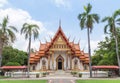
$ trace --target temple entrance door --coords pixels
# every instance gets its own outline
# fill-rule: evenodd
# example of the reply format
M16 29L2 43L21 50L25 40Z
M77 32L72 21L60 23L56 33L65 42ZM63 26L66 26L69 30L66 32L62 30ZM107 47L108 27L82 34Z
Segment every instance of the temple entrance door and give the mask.
M60 54L56 59L56 70L64 70L64 59Z
M62 59L60 57L58 60L58 70L62 70Z

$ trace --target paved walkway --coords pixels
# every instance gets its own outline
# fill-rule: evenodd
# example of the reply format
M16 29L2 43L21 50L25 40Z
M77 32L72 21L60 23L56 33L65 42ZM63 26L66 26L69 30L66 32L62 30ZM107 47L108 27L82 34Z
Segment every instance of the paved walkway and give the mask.
M53 80L49 80L48 83L75 83L75 81L74 80L62 79L51 79Z

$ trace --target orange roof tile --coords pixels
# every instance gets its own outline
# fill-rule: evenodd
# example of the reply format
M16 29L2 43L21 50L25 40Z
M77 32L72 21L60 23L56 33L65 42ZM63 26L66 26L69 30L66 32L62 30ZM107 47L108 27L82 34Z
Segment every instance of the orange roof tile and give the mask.
M35 55L35 53L31 53L30 56L30 57L34 57Z
M85 59L85 56L79 56L80 59Z
M46 52L44 51L39 51L40 54L44 54Z
M40 49L38 50L45 50L46 46L46 44L40 44Z
M79 44L74 44L74 46L76 50L80 50Z
M88 64L89 62L90 61L85 61L82 63Z

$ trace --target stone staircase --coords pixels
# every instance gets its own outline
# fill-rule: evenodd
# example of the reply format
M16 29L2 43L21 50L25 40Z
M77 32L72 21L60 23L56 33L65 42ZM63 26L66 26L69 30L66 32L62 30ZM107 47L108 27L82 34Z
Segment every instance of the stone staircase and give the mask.
M62 70L58 70L56 71L51 73L46 77L73 77L70 72L67 72Z

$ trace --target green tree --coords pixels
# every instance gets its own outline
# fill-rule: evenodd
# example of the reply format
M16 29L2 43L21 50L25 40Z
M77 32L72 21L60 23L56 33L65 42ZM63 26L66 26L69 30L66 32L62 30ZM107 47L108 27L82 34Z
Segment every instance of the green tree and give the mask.
M32 34L34 39L34 40L38 38L39 34L39 30L38 32L39 28L39 26L35 24L32 24L24 23L22 29L21 30L21 34L25 34L25 39L29 39L28 50L28 76L29 78L29 73L30 69L29 71L30 64L29 60L30 62L30 59L31 48L31 44Z
M98 47L96 51L95 49L94 55L92 57L92 65L118 65L116 53L116 48L115 47L116 43L115 45L114 35L112 34L111 33L109 37L105 37L105 40L101 41L98 43ZM120 28L115 28L118 30L116 30L117 32L118 40L119 42L120 40ZM120 43L118 42L118 47L120 47ZM120 49L119 52L120 54Z
M84 30L82 29L87 28L88 42L88 51L90 60L89 61L90 77L92 77L92 73L91 60L91 53L90 40L90 32L91 32L93 28L93 24L96 22L99 23L99 18L98 14L93 13L93 14L90 13L92 8L92 7L89 3L86 8L86 6L84 6L84 9L86 11L78 15L78 20L79 18L81 30Z
M2 64L3 65L5 65L9 63L10 62L15 63L19 63L21 65L27 65L27 53L23 51L16 49L11 46L5 46L4 48L3 46L2 57L3 55L2 59L3 57Z
M4 65L6 66L20 66L20 64L16 62L9 62Z
M107 23L104 28L104 32L107 33L109 32L107 30L109 29L109 31L112 35L113 34L115 40L116 54L119 68L120 66L120 59L119 54L118 50L119 52L118 45L118 40L117 36L116 29L117 24L120 24L120 17L119 19L120 13L120 9L116 11L115 11L112 16L109 16L102 19L102 22L106 22L107 20ZM119 69L119 76L120 74L120 67Z
M5 16L2 23L0 23L0 67L2 63L2 50L5 45L11 42L14 42L16 38L15 33L13 32L17 32L17 29L13 26L8 26L9 21L8 16L6 18Z

